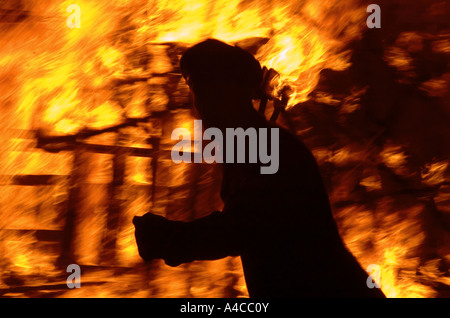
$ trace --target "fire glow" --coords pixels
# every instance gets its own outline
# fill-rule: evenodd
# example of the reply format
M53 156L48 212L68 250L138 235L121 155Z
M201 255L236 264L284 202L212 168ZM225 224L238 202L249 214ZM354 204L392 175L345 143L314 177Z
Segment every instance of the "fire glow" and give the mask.
M243 47L253 53L263 66L275 69L279 74L272 84L274 97L280 97L284 87L290 87L286 112L307 109L312 102L337 114L337 122L345 122L360 109L363 97L370 89L368 83L352 86L349 92L330 93L319 81L324 70L343 72L352 66L350 43L361 40L366 29L367 4L362 1L301 1L182 0L34 1L3 1L0 5L0 104L2 109L0 133L0 290L5 297L222 297L248 297L239 262L234 258L208 262L197 262L171 269L156 261L152 266L142 264L137 253L131 219L150 210L173 219L188 220L208 214L222 205L217 194L220 175L213 165L172 164L170 154L173 143L169 135L176 126L193 131L188 88L178 71L178 58L187 47L207 38L214 38ZM414 154L398 141L378 141L385 132L375 132L366 139L355 141L346 135L331 147L322 138L308 118L314 118L317 107L293 123L284 117L280 121L305 139L325 173L336 218L345 242L364 268L377 263L381 270L381 288L388 297L435 297L438 293L434 287L450 285L448 274L450 235L444 231L434 238L432 251L425 251L430 241L424 224L429 210L450 212L449 157L431 159L412 167ZM416 78L413 58L425 49L424 42L431 41L432 52L449 55L449 34L402 33L383 52L386 64L398 71L400 83L409 83ZM387 174L416 180L420 200L412 200L407 193L396 190L394 195L385 191ZM428 96L441 97L448 95L449 72L423 81L419 89ZM84 266L81 289L67 290L65 267L72 262ZM75 3L80 7L81 27L69 28L66 23L68 7ZM275 108L270 100L267 113ZM431 7L431 15L440 10ZM361 193L365 199L354 198Z

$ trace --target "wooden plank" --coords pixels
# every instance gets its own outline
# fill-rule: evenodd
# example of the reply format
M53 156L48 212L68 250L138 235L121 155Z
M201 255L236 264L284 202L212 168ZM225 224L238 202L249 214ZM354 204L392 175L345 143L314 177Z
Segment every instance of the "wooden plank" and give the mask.
M61 245L61 254L58 263L64 265L73 263L74 259L73 241L74 233L78 202L81 200L80 195L80 187L81 181L85 173L83 166L84 159L83 154L85 150L83 145L78 145L74 150L74 155L71 178L70 178L68 202L67 203L66 222L64 228L64 234Z
M61 230L44 230L24 229L2 229L0 232L4 237L19 237L29 235L30 233L33 234L38 241L51 242L60 242L64 236L64 232Z
M25 185L30 186L47 185L51 185L60 184L66 180L71 176L65 175L16 175L11 177L11 181L7 184L12 185ZM7 179L7 176L0 176L0 181L3 178Z
M115 263L116 257L116 246L119 227L119 220L121 209L122 201L118 198L120 194L120 188L124 183L126 162L126 158L129 154L130 148L119 146L127 141L122 134L119 133L117 137L117 150L113 158L113 179L108 188L108 192L109 202L106 226L106 228L102 242L101 262L104 262L108 264Z

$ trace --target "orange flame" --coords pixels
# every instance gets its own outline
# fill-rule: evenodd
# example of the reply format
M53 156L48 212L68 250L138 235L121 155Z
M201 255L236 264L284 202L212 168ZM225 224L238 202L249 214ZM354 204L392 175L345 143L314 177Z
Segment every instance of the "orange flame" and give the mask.
M36 231L40 229L62 231L64 225L55 215L62 204L68 200L70 186L68 182L74 158L73 152L48 153L36 148L29 133L38 130L53 135L65 135L78 132L86 128L99 129L122 123L124 119L141 117L166 109L169 99L164 89L169 80L156 76L175 72L174 63L166 53L167 45L174 42L187 46L208 38L215 38L233 44L249 38L267 38L254 55L264 65L281 73L275 88L278 93L285 86L292 87L288 107L306 101L318 82L320 72L326 68L341 70L349 67L350 52L345 50L346 44L360 37L365 24L366 10L355 0L294 1L188 0L140 0L76 1L81 9L81 28L70 28L66 25L67 7L75 1L36 1L15 2L5 8L27 15L25 19L0 24L0 120L0 181L3 189L0 194L0 267L8 277L38 274L45 278L58 276L53 257L37 248ZM421 265L407 253L419 248L425 239L417 217L423 207L419 205L395 211L390 201L380 201L376 206L377 219L364 207L356 204L342 210L341 230L347 244L364 267L375 263L381 266L382 290L390 297L429 297L434 295L430 287L415 280L412 270L419 266L426 277L435 277L439 267L433 260ZM153 209L154 213L165 214L164 207L187 195L185 191L176 198L157 197L154 206L149 196L148 186L165 187L166 194L185 183L190 176L187 165L173 166L164 156L158 163L162 172L154 181L148 169L153 159L127 157L125 184L120 186L123 208L120 217L124 226L117 233L117 263L124 267L132 267L139 263L131 222L132 216ZM104 190L111 181L111 154L94 154L86 164L87 174L82 181L90 186L84 189L82 221L77 223L78 240L74 243L78 251L78 261L84 264L98 264L98 247L102 239L107 198ZM216 290L188 286L185 268L162 271L153 278L153 284L159 288L154 294L172 297L191 295L198 297L220 296L219 287L227 283L220 281L224 270L240 276L234 287L239 298L247 296L241 269L234 258L207 263L211 277L188 276L201 286L204 281L217 278ZM95 282L100 276L104 285L65 292L62 297L146 297L149 286L138 273L126 273L117 278L115 271L106 269L84 275L84 282ZM315 153L321 162L332 163L339 167L357 162L361 154L348 146L333 153L327 149L316 149ZM405 164L407 156L399 146L387 146L379 155L381 161L403 176L410 173ZM33 187L14 184L15 177L25 175L56 175L65 179L56 185ZM427 184L436 185L444 179L449 162L435 161L425 168L420 176ZM387 63L401 70L411 70L411 59L406 49L392 48L386 52ZM447 91L440 78L431 80L422 89L434 91L436 97ZM370 189L381 189L380 176L373 175L364 178L360 185ZM192 119L188 112L173 114L176 125L191 128ZM116 139L106 135L88 141L110 146ZM448 42L442 40L432 49L448 53ZM368 255L362 242L377 241L372 254ZM115 82L137 77L128 87L119 89ZM143 140L132 140L125 146L149 148ZM169 129L150 124L148 128L162 134ZM418 39L407 34L408 41L415 50ZM318 96L331 104L340 102L327 95ZM346 189L338 188L334 198L345 197ZM162 148L170 146L169 137L163 135ZM347 113L358 107L346 100ZM175 87L187 95L185 85L181 82ZM374 221L384 224L381 230L374 230ZM5 279L0 281L0 289L9 287ZM445 192L438 198L443 202L448 199ZM44 283L34 276L35 284ZM163 283L169 280L174 283L169 286ZM191 269L200 267L195 261ZM137 286L130 293L129 285Z

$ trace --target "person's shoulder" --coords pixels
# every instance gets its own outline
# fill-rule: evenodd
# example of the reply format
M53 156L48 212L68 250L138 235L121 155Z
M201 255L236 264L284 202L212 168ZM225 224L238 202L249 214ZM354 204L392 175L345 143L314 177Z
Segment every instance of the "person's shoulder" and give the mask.
M289 153L293 156L310 156L311 152L305 144L301 138L301 137L294 134L283 127L279 127L279 136L280 152L285 152Z

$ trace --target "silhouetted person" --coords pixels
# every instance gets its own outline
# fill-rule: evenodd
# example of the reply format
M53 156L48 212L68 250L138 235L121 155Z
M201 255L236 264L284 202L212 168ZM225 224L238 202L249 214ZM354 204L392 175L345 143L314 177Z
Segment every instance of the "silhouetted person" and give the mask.
M224 205L223 211L216 211L208 216L190 222L170 221L165 218L149 213L133 219L136 229L135 233L140 255L144 260L163 259L170 267L196 260L210 260L240 255L250 297L385 297L380 290L367 288L366 282L368 275L344 246L332 215L327 194L324 187L318 167L311 153L297 137L280 127L279 136L279 171L274 174L260 174L261 163L223 163L223 180L221 194ZM195 108L205 127L216 127L221 129L225 139L225 128L275 128L253 108L252 100L262 80L261 66L249 52L215 40L206 40L187 50L180 62L181 70L191 89L193 95Z

